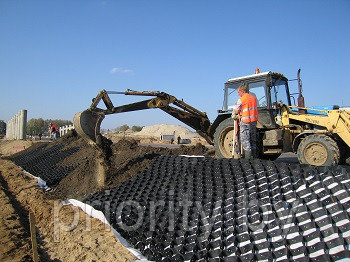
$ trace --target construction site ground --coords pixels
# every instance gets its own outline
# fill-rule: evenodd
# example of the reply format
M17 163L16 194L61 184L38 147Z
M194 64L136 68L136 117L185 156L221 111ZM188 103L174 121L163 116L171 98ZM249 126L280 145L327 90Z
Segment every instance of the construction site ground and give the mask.
M200 143L195 145L177 146L150 146L145 143L141 145L133 139L118 139L114 141L108 156L101 154L72 132L56 141L49 142L33 141L12 141L0 140L0 194L2 205L0 211L1 220L0 231L1 242L0 251L0 260L9 261L32 261L32 255L29 225L29 211L34 214L36 221L38 248L39 257L43 261L131 261L137 259L125 247L120 244L109 227L96 219L92 219L79 209L71 206L62 206L61 200L73 198L83 201L106 189L113 191L122 185L127 185L136 175L145 173L154 161L159 161L159 156L174 155L203 155L207 157L214 157L213 149ZM95 177L97 167L100 162L108 166L108 170L104 186L100 186ZM37 180L27 174L24 170L45 180L51 188L48 192L38 187ZM298 163L294 154L283 154L276 163ZM55 216L60 222L58 229L54 220ZM70 228L64 225L71 225L74 218L77 222ZM342 172L349 172L349 167L343 167Z
M110 228L97 219L92 219L83 212L71 206L61 206L61 201L49 198L47 193L38 187L37 180L24 173L22 169L10 161L6 160L0 160L0 187L1 206L0 214L1 218L0 231L0 261L32 261L32 255L29 224L29 212L33 212L36 222L38 249L39 257L41 261L130 261L136 258L132 254L121 245L115 237ZM54 207L58 210L59 221L63 226L55 230L54 223ZM78 214L78 219L76 225L71 228L64 228L64 225L70 225L76 214Z
M90 219L85 213L80 210L78 224L71 230L64 229L64 225L70 225L78 209L71 206L61 206L61 201L70 198L83 199L88 195L98 190L95 182L91 176L95 170L94 151L83 140L76 137L67 137L54 142L36 141L19 141L0 139L0 189L1 205L0 214L1 218L0 233L1 240L0 253L0 261L32 261L32 255L29 224L29 212L33 212L36 219L39 258L43 261L131 261L137 258L119 243L108 226L96 219ZM106 188L110 188L120 184L146 167L153 157L152 153L175 154L202 154L208 150L202 145L192 146L186 146L176 149L139 147L135 141L122 140L113 147L112 168L115 172L107 179ZM42 161L41 171L51 172L67 175L59 184L53 185L53 190L46 192L38 187L38 180L23 172L23 168L6 158L13 160L24 155L25 159L38 157L37 162ZM54 227L54 207L59 208L59 217L62 227L57 234ZM29 167L25 169L37 176L41 175ZM68 168L60 170L60 165ZM59 239L54 239L58 233ZM92 225L86 228L87 223ZM44 150L46 154L42 154Z

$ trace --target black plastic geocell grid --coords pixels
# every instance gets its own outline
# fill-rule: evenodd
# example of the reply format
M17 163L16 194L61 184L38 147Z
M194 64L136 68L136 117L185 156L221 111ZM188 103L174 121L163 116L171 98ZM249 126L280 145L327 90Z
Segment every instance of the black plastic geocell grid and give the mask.
M78 167L78 162L76 165L64 166L58 166L57 163L59 163L64 159L78 151L81 147L73 147L68 149L64 149L64 144L53 145L47 149L47 144L42 144L44 145L39 146L33 150L25 151L19 155L14 156L9 158L28 172L36 176L41 178L45 181L48 186L54 186L58 184L66 175L74 170Z
M85 201L96 208L103 211L113 227L148 259L154 261L250 261L259 260L274 261L297 260L334 261L344 258L349 258L350 230L349 212L350 208L350 197L349 193L350 177L346 170L341 168L317 168L308 166L283 164L260 160L240 160L193 158L174 156L159 156L149 169L114 189L91 196Z

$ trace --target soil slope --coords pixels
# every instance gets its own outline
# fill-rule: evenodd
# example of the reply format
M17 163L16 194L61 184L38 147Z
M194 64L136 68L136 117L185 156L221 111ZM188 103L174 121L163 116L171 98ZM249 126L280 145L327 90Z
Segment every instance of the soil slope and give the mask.
M13 155L9 158L28 172L45 180L49 186L53 189L50 193L52 198L59 199L75 198L80 200L84 199L89 195L98 191L116 186L146 169L147 169L153 159L160 154L171 155L203 155L208 154L208 149L204 146L200 144L193 146L183 146L174 149L139 146L135 140L122 140L110 146L111 141L106 139L105 155L98 148L88 144L74 132L70 133L55 141L50 143L38 143L23 151ZM101 163L107 171L104 186L99 185L97 177L98 168Z
M110 229L97 219L92 219L80 210L71 206L61 206L61 201L48 199L46 194L43 190L38 188L37 181L27 175L23 174L22 169L16 166L11 161L0 160L1 188L0 192L1 204L0 216L1 214L0 234L1 238L0 261L31 261L30 254L30 244L28 226L28 211L33 212L36 220L37 235L39 248L40 261L130 261L136 259L133 255L122 246L114 236ZM55 213L57 219L54 221Z

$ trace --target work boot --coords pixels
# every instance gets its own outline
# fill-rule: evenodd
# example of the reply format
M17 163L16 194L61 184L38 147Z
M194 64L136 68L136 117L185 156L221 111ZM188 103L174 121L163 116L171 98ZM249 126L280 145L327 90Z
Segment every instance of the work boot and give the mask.
M247 150L243 153L245 153L245 159L252 159L252 152L253 151Z

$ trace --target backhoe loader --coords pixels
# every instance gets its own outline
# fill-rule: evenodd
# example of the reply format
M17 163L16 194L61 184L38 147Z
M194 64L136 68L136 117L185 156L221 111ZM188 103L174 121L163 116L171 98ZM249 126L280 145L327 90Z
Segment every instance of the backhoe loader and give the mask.
M233 129L234 123L231 117L232 109L231 105L238 99L237 90L238 86L244 83L249 87L250 92L256 96L258 103L258 158L274 160L284 152L296 152L300 163L322 166L335 165L345 162L350 155L350 113L335 106L312 108L305 107L299 69L297 78L299 87L298 98L298 105L291 105L296 100L289 90L288 80L283 74L269 71L231 79L226 82L224 88L224 99L223 108L219 110L216 119L211 123L205 112L199 110L169 94L163 92L137 91L128 90L123 92L101 90L92 101L91 105L87 110L77 113L74 118L74 123L76 131L89 142L95 145L101 144L100 124L106 115L155 108L159 108L192 128L210 144L214 145L217 157L230 159L233 155ZM115 107L110 99L109 94L117 94L137 96L149 96L153 98L138 102ZM101 100L105 103L106 109L97 108Z

